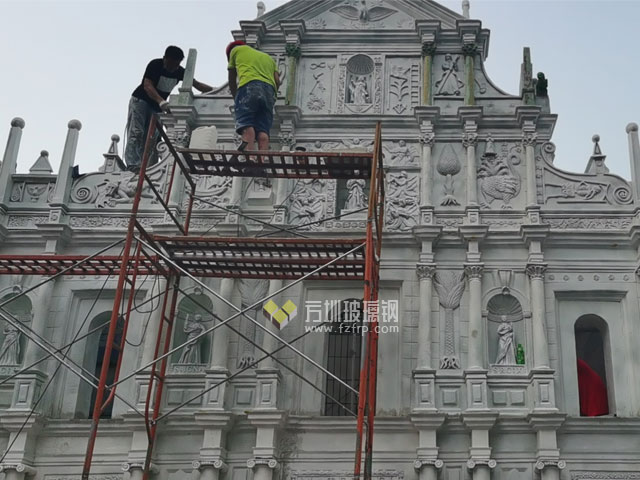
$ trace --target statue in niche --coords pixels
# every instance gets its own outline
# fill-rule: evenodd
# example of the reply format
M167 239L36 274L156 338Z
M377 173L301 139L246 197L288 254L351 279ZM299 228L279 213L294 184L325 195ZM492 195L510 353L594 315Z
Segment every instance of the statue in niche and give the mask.
M201 363L200 352L200 347L204 337L196 338L205 331L205 327L202 322L202 315L198 313L193 314L186 314L183 330L187 335L187 339L188 345L184 347L184 349L177 363L180 364L197 364Z
M363 105L371 103L370 97L367 84L367 78L364 76L356 76L351 78L349 89L349 93L350 95L348 103L352 103L356 105Z
M242 339L238 357L237 367L241 369L249 367L255 368L255 349L254 344L258 342L256 331L256 325L244 316L239 321L245 325L243 333L248 339ZM242 306L243 309L254 304L262 299L267 295L269 286L269 281L260 279L241 279L238 284L241 296ZM250 311L246 312L246 315L256 319L257 313L263 306L260 304Z
M516 360L514 342L514 334L512 322L502 322L497 331L499 338L498 352L495 363L499 365L516 365Z
M523 320L524 316L520 303L516 298L509 294L500 294L495 296L488 302L487 309L487 320L499 324L497 329L498 341L498 349L496 357L495 364L500 365L516 365L516 342L513 324Z
M344 207L345 210L355 210L364 208L367 206L367 202L364 190L365 188L365 179L349 179L346 184L348 192L346 201Z
M4 337L2 345L0 349L0 365L19 365L20 345L20 332L14 325L7 324L3 331Z
M465 84L461 81L460 81L457 75L458 69L458 61L461 56L457 56L454 60L451 54L445 54L445 60L442 65L443 72L441 77L435 84L437 95L460 95L461 89Z

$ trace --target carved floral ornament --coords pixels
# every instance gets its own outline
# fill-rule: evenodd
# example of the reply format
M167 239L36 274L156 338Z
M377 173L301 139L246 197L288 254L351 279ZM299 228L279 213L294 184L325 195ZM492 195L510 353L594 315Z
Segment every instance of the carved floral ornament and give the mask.
M436 264L418 264L416 267L416 272L420 280L425 279L433 279L436 272ZM637 272L639 276L640 273Z
M526 268L526 272L528 276L532 279L543 279L545 273L547 269L547 264L529 264Z
M418 459L414 461L414 470L420 471L423 467L428 466L432 466L439 470L443 468L444 464L443 460L439 459Z

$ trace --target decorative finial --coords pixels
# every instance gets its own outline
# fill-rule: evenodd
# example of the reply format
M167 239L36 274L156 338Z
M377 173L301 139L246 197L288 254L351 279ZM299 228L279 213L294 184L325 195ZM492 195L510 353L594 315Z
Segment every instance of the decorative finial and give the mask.
M49 152L45 150L42 150L39 157L30 169L29 172L33 174L52 174L53 170L48 159Z
M594 144L594 155L598 155L602 154L601 150L599 145L600 137L597 133L592 136L592 140Z
M111 137L111 143L110 147L108 151L108 154L118 155L118 143L120 139L119 135L115 134L114 133Z
M626 127L626 133L635 132L639 131L638 130L638 124L636 123L629 123Z
M263 1L258 1L257 4L257 17L260 17L265 14L266 8L266 7Z
M588 162L587 168L585 169L585 173L593 174L597 174L608 173L609 171L605 164L606 155L602 154L602 152L599 143L600 137L597 133L591 137L594 145L593 153Z
M16 118L12 119L11 124L12 127L17 127L21 129L23 129L25 126L25 122L22 118L18 117L14 117Z
M463 16L464 18L469 19L470 17L470 1L468 0L463 0L462 3Z
M79 120L75 119L74 119L70 121L69 120L68 127L70 129L81 130L82 126L81 122Z

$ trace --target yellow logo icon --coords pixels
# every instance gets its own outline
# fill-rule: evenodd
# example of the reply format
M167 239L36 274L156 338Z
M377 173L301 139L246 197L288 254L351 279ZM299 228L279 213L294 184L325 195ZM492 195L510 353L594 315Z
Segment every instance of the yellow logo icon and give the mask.
M263 307L263 312L266 317L271 320L274 325L279 329L284 328L297 314L297 307L293 302L289 300L280 308L273 300L269 300Z

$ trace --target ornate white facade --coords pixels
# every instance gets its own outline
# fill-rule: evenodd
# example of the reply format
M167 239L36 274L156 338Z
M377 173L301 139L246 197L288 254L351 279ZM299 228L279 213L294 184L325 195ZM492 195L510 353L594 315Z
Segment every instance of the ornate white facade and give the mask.
M294 0L252 21L243 21L233 35L275 56L283 76L271 149L343 150L371 148L376 120L381 120L387 175L381 299L399 301L399 331L381 335L374 471L379 480L640 479L640 376L639 290L637 277L640 218L640 148L637 124L627 126L632 177L631 182L609 172L597 139L584 173L564 172L554 165L553 131L555 123L543 79L536 82L527 48L523 58L520 93L508 95L492 83L483 67L490 35L481 25L428 0ZM347 416L326 416L323 395L276 362L264 361L170 415L161 425L153 462L157 479L314 480L349 478L354 456L355 420ZM125 235L134 189L133 174L123 171L115 135L100 171L78 176L72 174L81 122L71 120L59 172L54 176L45 151L26 175L15 172L24 120L13 120L0 172L0 254L91 254ZM11 379L13 373L42 359L45 351L4 322L0 331L0 450L3 454L0 479L79 480L90 423L91 387L51 357ZM323 237L361 237L368 187L355 181L303 181L202 177L198 181L192 233L254 236L271 231L264 222ZM3 307L79 367L93 372L99 357L100 329L112 308L116 278L73 276L47 283ZM110 418L101 421L91 479L140 478L146 449L145 425L128 404L143 406L147 375L137 375L120 385ZM258 359L263 353L227 329L219 329L188 352L173 355L164 403L170 410ZM217 125L221 147L234 148L233 101L226 87L207 95L193 96L188 84L171 98L171 114L162 117L175 144L188 145L190 132L200 126ZM576 336L583 326L600 334L610 414L591 418L580 416ZM155 300L140 306L130 326L121 377L152 361L159 318ZM279 298L297 303L362 297L361 283L317 282L298 284ZM240 308L281 287L282 281L249 282L209 279L204 282ZM181 295L174 344L180 344L215 320L187 297ZM327 378L316 368L285 347L276 358L322 390ZM142 202L142 225L155 232L176 233L149 191ZM320 365L327 365L327 334L312 333L294 345ZM43 278L0 275L0 303L38 284ZM160 144L160 162L148 173L160 193L166 190L169 172L166 147ZM233 311L192 282L187 291L225 319ZM277 342L241 321L236 327L271 352ZM301 312L280 334L289 342L304 333L305 317ZM148 278L136 301L141 304L162 289L162 280ZM186 200L175 187L170 205L183 213ZM196 62L192 51L187 69Z

